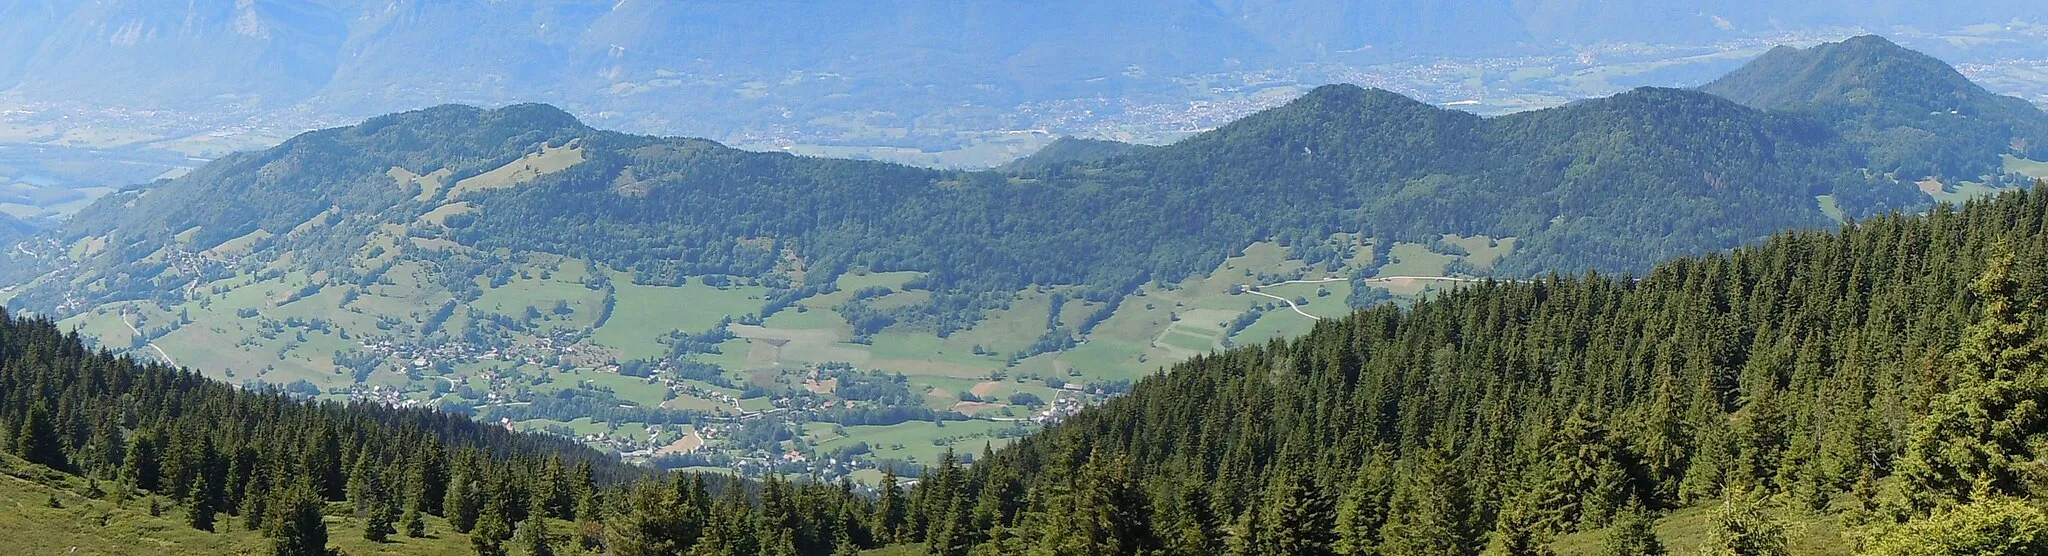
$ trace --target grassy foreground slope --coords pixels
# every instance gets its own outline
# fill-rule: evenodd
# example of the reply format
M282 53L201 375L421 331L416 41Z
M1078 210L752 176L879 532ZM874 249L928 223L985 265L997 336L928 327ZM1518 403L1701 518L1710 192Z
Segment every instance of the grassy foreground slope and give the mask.
M257 532L228 526L219 533L192 529L182 519L184 508L159 498L160 515L149 514L150 499L142 498L111 502L104 493L88 496L91 487L83 479L28 463L10 454L0 454L0 529L11 533L0 536L0 551L9 554L61 554L100 555L157 554L168 556L261 555L271 554L270 542ZM334 504L326 520L332 545L349 555L473 555L467 536L453 533L442 518L427 517L428 531L437 533L425 538L398 538L392 543L375 543L363 539L364 520L350 517L345 504Z

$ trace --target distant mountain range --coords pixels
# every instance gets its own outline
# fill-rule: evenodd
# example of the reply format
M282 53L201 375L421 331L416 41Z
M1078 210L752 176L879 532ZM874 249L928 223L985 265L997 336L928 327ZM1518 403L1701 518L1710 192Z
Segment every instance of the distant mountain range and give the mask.
M18 283L41 277L9 304L62 315L112 300L174 297L193 280L209 281L283 261L339 282L372 280L391 264L390 255L364 255L385 236L447 242L447 249L394 244L406 257L497 259L492 253L546 252L586 257L658 284L709 274L769 278L792 256L809 270L790 289L856 268L929 272L922 286L937 293L922 308L941 331L972 323L972 296L1040 284L1086 285L1113 299L1146 282L1171 283L1215 268L1227 254L1259 240L1314 246L1337 232L1419 243L1447 234L1521 238L1517 248L1492 271L1506 276L1587 269L1631 272L1666 257L1732 247L1786 229L1829 225L1832 209L1851 217L1927 205L1912 176L1866 173L1873 160L1897 164L1883 170L1988 168L2033 134L2045 117L2027 104L1982 93L1939 63L1874 37L1805 51L1776 51L1705 90L1734 91L1766 111L1698 91L1648 88L1555 108L1488 119L1431 106L1385 91L1338 85L1165 148L1144 149L1072 142L1015 172L940 172L880 163L737 151L704 140L643 137L593 130L560 110L535 104L490 111L451 106L376 118L357 126L309 133L268 151L227 157L178 180L109 196L47 237L83 260L14 260L8 273ZM1981 125L1962 126L1933 144L1881 140L1938 130L1956 115L1913 108L1927 89L1888 86L1894 80L1951 84ZM1776 79L1780 67L1800 67L1804 80ZM1809 95L1783 90L1825 84ZM1849 47L1864 54L1837 59Z
M1967 0L1937 4L1909 0L1785 2L1721 0L1682 6L1607 0L1519 1L1390 0L1377 2L1237 0L1149 0L1107 3L1066 0L1034 2L895 0L876 2L745 2L610 0L442 1L284 0L173 2L141 1L25 0L0 5L0 88L27 99L86 103L127 109L217 107L276 108L299 106L336 114L370 114L441 103L553 102L592 114L630 113L635 127L720 135L706 117L674 113L673 107L749 107L749 113L772 114L809 107L835 113L971 100L982 106L1013 106L1020 102L1185 88L1184 76L1321 61L1366 64L1409 57L1478 56L1569 52L1574 45L1630 42L1697 43L1770 35L1789 29L1918 26L1937 28L2038 17L2035 4L2020 0ZM809 82L788 94L762 97L768 83Z

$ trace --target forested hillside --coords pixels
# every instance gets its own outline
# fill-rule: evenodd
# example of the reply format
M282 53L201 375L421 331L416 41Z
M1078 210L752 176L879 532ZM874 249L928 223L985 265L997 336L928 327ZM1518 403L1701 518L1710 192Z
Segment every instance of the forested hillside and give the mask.
M1650 88L1559 108L1488 119L1341 84L1171 146L1119 157L1016 173L945 173L886 164L736 151L706 141L632 136L589 129L557 109L530 105L487 111L452 106L377 118L361 125L307 134L270 151L233 156L178 180L97 202L50 238L71 257L15 258L11 278L21 283L53 271L8 304L59 315L113 300L151 298L178 301L191 280L209 282L292 255L293 265L343 283L376 276L379 266L361 255L383 226L401 226L405 237L448 240L468 249L446 249L490 265L495 250L573 254L635 273L636 282L664 284L707 273L766 278L789 254L805 260L806 281L830 280L850 268L922 271L939 332L968 326L991 301L975 297L1035 285L1083 285L1101 290L1090 298L1118 298L1145 282L1171 283L1214 268L1230 253L1254 242L1319 243L1337 232L1422 242L1447 234L1523 237L1526 246L1507 256L1501 272L1528 276L1550 268L1640 269L1663 257L1730 247L1787 228L1827 224L1815 196L1828 195L1851 216L1919 205L1927 198L1907 185L1863 175L1861 154L1812 123L1743 107L1703 93ZM189 258L241 237L246 256Z
M1701 90L1759 108L1801 114L1826 123L1870 154L1869 168L1910 180L1928 176L1966 179L2002 173L1999 155L2008 154L2024 158L2048 148L2048 113L2022 99L1990 93L1938 59L1900 47L1879 36L1867 36L1801 49L1780 46L1722 78L1703 86Z
M1005 171L1035 171L1068 164L1094 162L1145 151L1153 148L1145 145L1106 140L1071 137L1062 137L1032 154L999 168Z
M181 545L176 540L217 539L225 546L244 531L260 531L278 556L325 555L329 523L336 517L374 546L404 547L423 538L467 534L476 554L501 554L515 544L523 554L568 553L588 548L611 554L824 554L879 545L865 525L873 503L844 484L769 482L744 486L721 477L684 474L663 477L554 436L517 433L438 411L301 401L281 392L242 391L192 372L88 350L75 334L64 334L47 321L0 314L0 431L0 450L20 458L0 461L0 488L14 501L26 490L47 491L52 510L87 499L105 527L114 514L172 515L191 528L228 537L136 532L172 554L201 554L209 544ZM19 550L39 543L16 534L0 541L0 549ZM23 527L27 512L0 522Z
M2048 393L2048 333L2040 316L2048 296L2048 191L2035 190L1918 216L1890 215L1857 222L1836 233L1794 232L1730 253L1670 261L1643 275L1558 276L1469 287L1402 308L1386 306L1318 324L1307 337L1198 358L1138 383L1131 393L962 469L929 470L914 491L911 511L887 529L936 553L1127 554L1152 550L1181 554L1534 554L1555 536L1616 526L1621 554L1645 554L1646 516L1692 505L1722 506L1702 542L1711 554L1783 554L1789 517L1831 524L1800 535L1833 537L1810 551L1894 554L2036 554L2047 548L2038 474L2048 430L2035 407ZM1871 531L1859 547L1842 527Z
M0 213L0 245L10 245L36 231L36 228L10 215Z

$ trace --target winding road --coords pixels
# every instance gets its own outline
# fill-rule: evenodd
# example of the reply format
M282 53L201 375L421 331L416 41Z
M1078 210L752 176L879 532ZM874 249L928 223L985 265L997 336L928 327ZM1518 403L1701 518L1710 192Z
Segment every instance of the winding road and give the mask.
M1243 292L1278 300L1284 303L1295 312L1312 320L1321 320L1321 318L1305 312L1293 301L1289 299L1255 290L1248 286L1244 288Z
M179 367L178 363L164 350L152 341L150 341L145 344L156 351L166 363L174 367ZM123 312L120 319L124 326L128 327L136 337L143 337L143 333L132 324L128 319L128 313Z
M1292 300L1260 291L1256 288L1271 287L1292 284L1315 284L1346 281L1346 278L1328 278L1316 280L1293 280L1262 285L1241 285L1242 292L1278 300L1285 303L1295 312L1312 320L1322 320L1322 318L1305 312ZM1366 283L1388 283L1406 281L1425 280L1476 283L1490 280L1482 278L1446 277L1436 276L1389 276L1365 279Z

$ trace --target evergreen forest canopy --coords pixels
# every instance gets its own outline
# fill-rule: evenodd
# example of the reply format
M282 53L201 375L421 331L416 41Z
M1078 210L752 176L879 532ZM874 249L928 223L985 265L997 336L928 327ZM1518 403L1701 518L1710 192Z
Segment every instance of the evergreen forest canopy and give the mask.
M1198 358L1139 382L1133 391L961 470L929 470L913 492L913 510L888 531L941 554L1539 554L1556 536L1614 526L1610 554L1657 554L1643 517L1686 506L1719 505L1701 554L1786 554L1786 514L1817 515L1865 532L1831 549L1879 554L2038 554L2048 549L2048 493L2040 479L2048 427L2038 410L2048 386L2048 190L2036 190L1915 216L1886 215L1847 225L1839 233L1793 232L1730 253L1670 261L1641 276L1550 276L1522 283L1489 282L1399 308L1390 304L1317 325L1309 336Z
M1169 284L1216 268L1225 256L1258 240L1316 246L1337 232L1426 243L1445 233L1520 238L1515 251L1491 270L1498 276L1533 276L1550 269L1642 270L1658 259L1733 247L1785 229L1829 225L1819 195L1851 217L1928 205L1909 177L1867 172L1872 159L1949 156L1936 145L1874 143L1825 118L1873 118L1854 103L1831 111L1760 110L1697 91L1649 88L1551 109L1487 118L1430 106L1384 91L1336 85L1172 146L1134 150L1094 144L1070 162L1006 172L944 172L878 163L739 151L704 140L643 137L594 130L550 106L523 105L494 110L447 106L371 119L357 126L308 133L269 151L230 156L179 179L111 195L41 239L50 248L12 252L3 279L24 286L8 306L61 316L120 299L183 301L189 284L262 269L281 260L333 283L372 282L389 266L365 240L392 225L411 238L451 241L460 248L436 255L448 268L486 270L505 253L545 252L587 257L657 285L710 274L763 278L786 301L814 294L850 268L926 271L916 286L935 294L893 320L946 332L969 326L1005 293L1033 285L1082 285L1092 300L1116 300L1147 282ZM2011 117L2003 127L1968 128L1976 143L2014 144L2042 113L2022 103L1982 117ZM1892 75L1845 66L1825 83L1891 79ZM1933 166L1979 169L2005 152L1994 149ZM1892 111L1882 113L1890 129L1938 129ZM1874 38L1879 58L1920 56ZM805 264L800 282L776 271L793 256ZM571 161L562 168L507 170L542 159ZM1759 65L1816 52L1766 55ZM218 256L231 239L243 256ZM493 185L450 188L471 177Z

